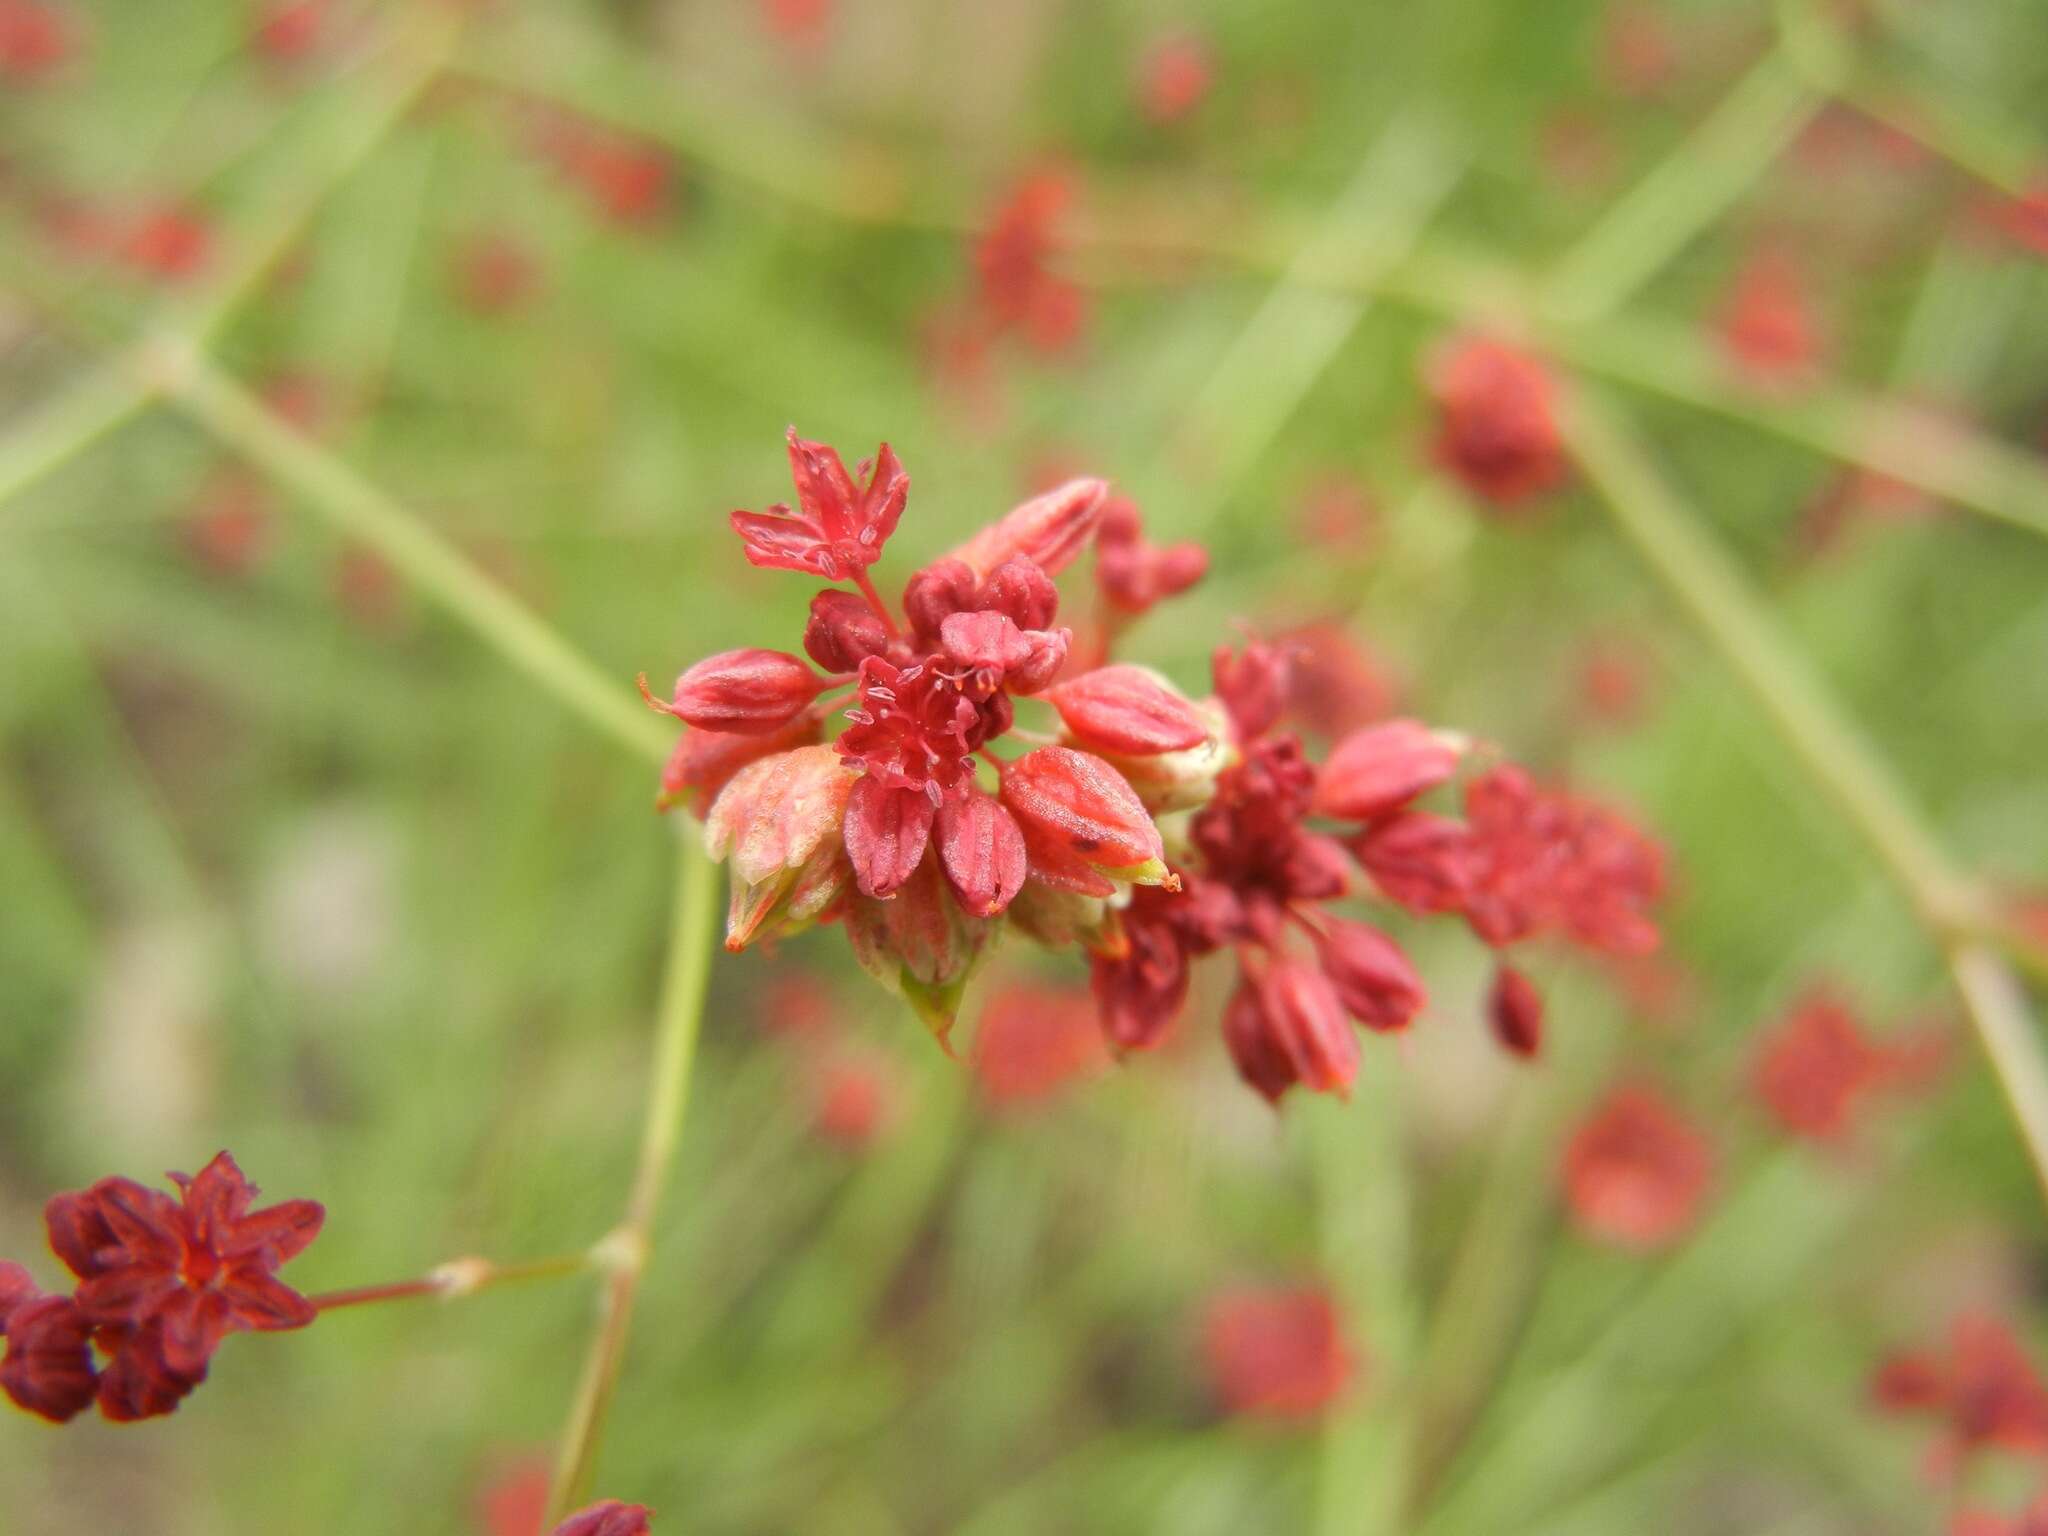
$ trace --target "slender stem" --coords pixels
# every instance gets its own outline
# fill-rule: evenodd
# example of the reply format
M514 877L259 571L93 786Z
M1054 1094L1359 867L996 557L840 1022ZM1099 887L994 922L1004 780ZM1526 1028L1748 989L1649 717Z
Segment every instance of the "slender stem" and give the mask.
M879 594L867 572L863 569L856 572L853 578L856 586L877 616L882 620L891 639L899 638L901 631L895 618Z
M716 909L713 866L692 833L684 834L656 1044L638 1160L621 1224L592 1251L592 1258L609 1272L600 1303L599 1318L561 1440L545 1527L550 1528L588 1496L608 1412L625 1358L633 1312L657 1216L682 1129L707 986Z
M370 546L568 707L624 746L657 762L665 760L672 744L669 731L559 634L488 577L444 537L354 469L299 432L190 346L173 340L159 346L157 357L166 397L248 461L296 493L340 531Z
M421 1277L402 1281L319 1293L309 1298L316 1311L325 1312L348 1307L431 1296L452 1299L507 1284L572 1275L589 1270L594 1263L589 1250L503 1264L475 1256L448 1261Z
M1560 316L1585 321L1618 307L1734 202L1825 103L1781 50L1772 50L1679 147L1611 207L1599 223L1558 262L1547 289L1547 308Z
M2016 988L1994 986L1980 940L1991 928L1980 892L1959 873L1878 754L1843 713L1746 584L1735 565L1701 528L1621 422L1591 391L1582 388L1568 397L1563 414L1567 439L1617 527L1735 670L1824 795L1863 833L1955 970L1964 1002L2010 1106L2044 1193L2048 1193L2048 1072Z

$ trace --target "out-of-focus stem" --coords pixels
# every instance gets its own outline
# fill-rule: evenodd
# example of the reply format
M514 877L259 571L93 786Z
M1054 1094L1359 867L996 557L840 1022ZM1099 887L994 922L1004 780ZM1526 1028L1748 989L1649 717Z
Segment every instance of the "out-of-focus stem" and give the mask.
M1616 526L1737 673L1823 794L1862 832L1949 960L1971 1018L2011 1109L2044 1192L2048 1194L2048 1068L2011 975L1981 942L1990 925L1976 887L1959 873L1879 756L1817 680L1729 559L1689 513L1620 419L1587 388L1570 391L1562 410L1566 439Z
M407 1280L316 1294L308 1299L319 1312L382 1302L429 1297L452 1299L504 1285L584 1273L594 1265L589 1250L543 1258L502 1263L479 1257L465 1257L446 1262L423 1276Z
M160 345L154 356L166 397L248 461L297 494L343 533L368 545L570 709L626 747L657 762L666 760L672 734L557 632L486 575L433 528L313 440L303 435L183 340L174 339Z
M1613 205L1597 225L1558 262L1547 288L1546 307L1575 321L1594 318L1624 304L1664 264L1727 209L1810 120L1826 99L1812 88L1782 51L1772 50L1678 148Z
M327 155L319 165L295 167L287 193L255 232L234 249L222 271L192 298L170 306L165 325L202 344L215 336L297 241L320 206L392 130L444 66L458 27L454 19L437 8L423 8L423 17L394 48L400 62L366 108L353 88L337 109L344 114ZM0 504L55 472L152 404L161 380L144 352L107 361L36 411L0 443Z
M608 1272L597 1324L560 1444L545 1527L551 1527L587 1498L608 1412L625 1358L633 1311L652 1240L654 1224L682 1130L708 980L716 909L713 866L693 833L684 832L670 941L638 1160L621 1224L591 1251L591 1261Z

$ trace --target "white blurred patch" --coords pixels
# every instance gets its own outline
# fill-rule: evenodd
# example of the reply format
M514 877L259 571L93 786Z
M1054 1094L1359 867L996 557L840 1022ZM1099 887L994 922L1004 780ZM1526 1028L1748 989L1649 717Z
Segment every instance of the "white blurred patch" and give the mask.
M160 1148L189 1142L197 1128L210 1118L216 1054L215 1039L225 950L218 927L205 917L182 916L133 924L115 933L104 951L106 958L86 1004L77 1037L78 1069L68 1078L78 1099L74 1122L88 1128L111 1168Z
M255 940L263 970L290 989L327 995L356 989L380 971L392 949L399 838L387 817L367 807L343 806L318 810L297 821L279 837L256 883Z

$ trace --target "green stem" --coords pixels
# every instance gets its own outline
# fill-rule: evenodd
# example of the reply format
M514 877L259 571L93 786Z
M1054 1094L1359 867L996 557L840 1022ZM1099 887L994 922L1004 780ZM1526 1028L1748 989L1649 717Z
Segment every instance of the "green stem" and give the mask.
M1863 833L1955 970L1964 1002L2003 1089L2044 1192L2048 1194L2048 1072L2016 988L1993 986L1981 937L1991 929L1979 891L1960 874L1882 760L1818 681L1724 552L1712 542L1617 417L1587 389L1570 394L1563 413L1567 440L1619 530L1734 669L1823 794Z
M1609 209L1599 223L1558 261L1547 288L1546 309L1562 317L1583 321L1621 306L1678 252L1731 206L1811 119L1824 101L1782 51L1772 50L1677 149Z
M656 1042L638 1158L621 1225L592 1250L591 1259L608 1272L598 1321L560 1443L546 1526L550 1528L587 1499L609 1409L625 1359L633 1312L659 1212L683 1126L709 974L716 915L714 868L693 833L684 833Z
M1317 1103L1313 1134L1323 1261L1340 1303L1339 1312L1364 1357L1360 1375L1323 1425L1314 1530L1321 1536L1395 1536L1404 1529L1416 1430L1413 1385L1420 1321L1413 1280L1411 1185L1402 1109L1408 1094L1396 1051L1368 1050L1349 1104Z
M156 352L165 396L233 450L299 496L341 532L368 545L575 713L627 748L654 761L666 760L673 733L549 626L489 578L445 538L378 487L291 426L189 345L170 341Z

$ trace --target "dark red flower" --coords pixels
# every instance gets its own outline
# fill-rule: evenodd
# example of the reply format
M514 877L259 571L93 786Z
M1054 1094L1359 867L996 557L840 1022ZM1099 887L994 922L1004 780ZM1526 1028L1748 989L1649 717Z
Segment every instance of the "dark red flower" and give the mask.
M1810 1140L1840 1144L1850 1136L1859 1104L1894 1080L1894 1056L1868 1037L1849 1002L1824 984L1807 991L1763 1039L1752 1069L1752 1087L1770 1114L1787 1133Z
M1615 1089L1580 1127L1566 1149L1563 1172L1567 1206L1574 1220L1589 1237L1626 1249L1645 1251L1667 1246L1687 1233L1697 1220L1713 1177L1713 1152L1707 1140L1659 1091L1637 1084Z
M905 508L910 481L885 442L871 463L866 461L850 476L835 449L799 438L792 426L786 435L799 509L777 503L761 513L734 511L730 523L742 539L748 561L757 566L808 572L829 581L858 578L880 557Z
M1346 1010L1360 1022L1378 1031L1404 1030L1428 1003L1427 989L1404 950L1383 932L1365 923L1326 917L1316 939L1319 962Z
M2048 1390L2013 1330L1994 1316L1967 1313L1953 1322L1945 1351L1894 1355L1883 1363L1871 1385L1872 1400L1883 1411L1899 1414L1927 1414L1939 1417L1945 1428L1945 1444L1939 1448L1939 1461L1952 1466L1990 1448L2031 1456L2048 1456Z
M1525 1059L1536 1058L1542 1047L1544 1008L1541 994L1523 973L1512 966L1501 964L1497 968L1487 1001L1488 1020L1496 1040L1512 1054Z
M1368 652L1340 622L1316 622L1288 632L1278 643L1290 658L1286 709L1290 718L1309 732L1327 738L1339 737L1386 716L1395 705L1398 689L1396 681L1380 661Z
M1123 942L1120 952L1096 955L1092 961L1091 988L1104 1034L1117 1050L1148 1049L1165 1040L1186 1000L1190 981L1190 948L1181 923L1183 897L1177 898L1157 887L1137 888L1119 926Z
M158 1328L162 1362L175 1374L197 1376L226 1333L301 1328L315 1317L307 1299L277 1279L277 1270L306 1247L318 1233L325 1214L316 1202L298 1199L252 1212L256 1189L247 1183L231 1156L223 1151L196 1176L171 1175L181 1193L177 1199L123 1178L106 1178L82 1193L56 1196L45 1209L51 1247L80 1280L76 1301L94 1327Z
M1270 1102L1277 1103L1288 1089L1298 1084L1312 1091L1347 1095L1360 1063L1357 1039L1335 986L1321 970L1295 960L1284 958L1246 974L1226 1008L1223 1028L1226 1044L1242 1078Z
M642 1505L629 1505L613 1500L606 1500L575 1513L557 1527L552 1536L650 1536L652 1511Z
M0 1335L6 1336L6 1354L0 1361L0 1388L21 1408L55 1423L67 1422L93 1403L99 1386L91 1347L92 1327L71 1297L39 1294L21 1265L0 1264Z
M1541 363L1525 353L1497 340L1475 337L1457 341L1433 359L1426 381L1438 412L1437 461L1486 502L1502 509L1516 506L1560 485L1568 474L1554 408L1554 383Z
M1229 1413L1291 1421L1315 1419L1339 1397L1353 1376L1353 1362L1343 1339L1336 1307L1328 1292L1320 1286L1240 1287L1220 1293L1209 1303L1203 1329L1204 1347L1213 1387L1221 1404Z

